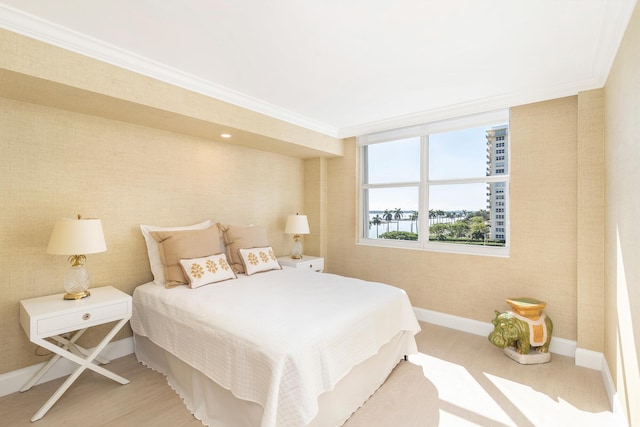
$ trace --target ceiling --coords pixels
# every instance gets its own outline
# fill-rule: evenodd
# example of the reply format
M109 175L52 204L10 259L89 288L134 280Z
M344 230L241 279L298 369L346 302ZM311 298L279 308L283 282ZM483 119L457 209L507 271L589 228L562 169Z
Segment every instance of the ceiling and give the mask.
M335 137L353 136L560 97L603 86L637 0L547 0L525 1L501 0L321 0L190 0L170 1L142 0L0 0L0 27L44 41L295 124Z

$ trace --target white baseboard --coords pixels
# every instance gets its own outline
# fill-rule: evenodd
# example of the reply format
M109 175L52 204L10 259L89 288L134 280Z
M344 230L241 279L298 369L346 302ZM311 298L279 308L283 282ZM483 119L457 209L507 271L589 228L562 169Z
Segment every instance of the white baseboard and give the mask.
M606 364L603 353L581 348L577 348L575 352L575 364L579 366L602 371L603 365Z
M605 387L612 409L612 411L617 421L615 426L622 427L628 427L629 425L626 413L621 403L610 371L605 357L602 354L601 361L601 368L602 376Z
M494 328L492 322L484 322L434 311L421 308L414 307L414 311L418 320L473 334L487 337ZM575 356L577 345L575 341L568 340L563 338L553 337L551 343L550 352L574 358Z
M44 362L2 374L0 374L0 397L19 391L46 362ZM132 336L108 344L106 348L100 354L101 356L111 360L134 353L134 345ZM71 374L78 365L66 359L61 358L40 380L38 383L42 383Z

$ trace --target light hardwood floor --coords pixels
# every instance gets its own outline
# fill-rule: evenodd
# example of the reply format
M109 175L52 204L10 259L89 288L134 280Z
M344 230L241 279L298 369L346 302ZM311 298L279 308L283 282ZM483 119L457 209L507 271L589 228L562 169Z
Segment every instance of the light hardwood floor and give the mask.
M507 426L616 426L600 372L575 366L573 359L553 354L549 364L524 366L510 360L498 349L492 346L486 338L428 324L421 323L423 330L417 337L420 354L400 363L381 387L346 423L344 427ZM80 377L42 419L32 425L30 418L58 387L65 378L39 385L24 393L16 393L0 398L0 425L45 427L78 426L203 426L188 411L179 397L167 384L163 376L137 363L134 354L110 362L109 369L129 379L131 383L123 386L87 370Z

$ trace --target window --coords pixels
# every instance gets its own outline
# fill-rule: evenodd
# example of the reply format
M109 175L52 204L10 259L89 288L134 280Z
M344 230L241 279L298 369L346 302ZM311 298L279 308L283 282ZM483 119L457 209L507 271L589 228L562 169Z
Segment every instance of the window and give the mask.
M430 250L497 255L502 256L508 255L508 221L505 216L508 205L508 115L505 111L484 115L367 135L359 138L361 161L359 243ZM502 155L499 164L491 160L499 151ZM499 150L495 141L499 139L502 146Z

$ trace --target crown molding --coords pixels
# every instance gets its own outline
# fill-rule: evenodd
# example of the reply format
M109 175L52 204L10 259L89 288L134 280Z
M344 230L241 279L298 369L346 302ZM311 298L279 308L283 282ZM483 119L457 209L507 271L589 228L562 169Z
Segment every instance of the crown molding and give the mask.
M338 129L230 89L184 72L174 68L86 35L7 6L0 4L0 27L19 34L89 57L174 85L280 120L333 137L337 137Z
M338 138L344 138L354 136L361 136L393 129L397 129L483 113L511 108L517 106L575 95L582 91L600 88L602 87L601 78L595 77L559 85L544 91L525 91L509 93L499 96L482 98L438 108L405 115L342 128L338 131Z
M149 77L171 84L280 120L336 138L345 138L464 116L573 95L581 91L599 88L604 86L637 0L624 0L606 8L607 15L603 21L598 44L588 78L559 85L544 91L522 91L468 101L434 109L338 128L309 118L192 75L77 32L10 7L0 4L0 27Z

